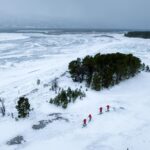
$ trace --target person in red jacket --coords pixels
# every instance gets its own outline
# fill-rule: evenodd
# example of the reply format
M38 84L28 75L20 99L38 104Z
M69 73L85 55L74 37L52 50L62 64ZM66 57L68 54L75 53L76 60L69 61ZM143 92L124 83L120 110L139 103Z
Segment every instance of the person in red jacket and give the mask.
M111 111L110 110L110 105L105 106L107 107L107 112Z
M87 124L87 120L85 118L83 121L83 126L84 128Z
M103 112L102 113L103 109L101 106L99 109L100 114L104 113Z
M92 119L92 115L90 113L88 117L89 119L89 123Z

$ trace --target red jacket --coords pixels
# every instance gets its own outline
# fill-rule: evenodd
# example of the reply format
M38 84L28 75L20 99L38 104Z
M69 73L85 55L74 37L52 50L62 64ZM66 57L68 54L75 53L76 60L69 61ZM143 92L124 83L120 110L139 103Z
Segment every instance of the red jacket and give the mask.
M92 115L90 113L89 115L89 119L91 120L92 119Z
M106 106L107 108L108 111L110 108L110 106L109 105Z
M87 121L85 118L83 121L84 126L85 124L86 126Z
M101 114L103 109L102 107L101 107L99 108L100 112Z

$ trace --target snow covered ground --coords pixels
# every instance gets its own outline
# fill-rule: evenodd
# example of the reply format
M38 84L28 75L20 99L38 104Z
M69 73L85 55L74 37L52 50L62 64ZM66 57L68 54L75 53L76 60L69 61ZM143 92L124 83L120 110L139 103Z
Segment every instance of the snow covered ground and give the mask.
M113 150L140 150L148 150L150 146L150 115L150 74L143 72L138 75L134 78L127 80L112 88L97 92L88 89L86 96L83 100L77 100L74 104L70 104L68 109L64 110L48 103L49 99L55 95L55 93L49 90L50 86L43 86L51 83L54 78L59 77L59 86L66 88L69 86L73 88L82 86L81 84L73 83L68 74L64 76L61 75L67 71L67 66L70 61L79 57L83 57L88 54L92 55L98 53L110 53L114 52L131 53L140 58L145 64L150 65L150 40L134 38L128 38L119 33L94 33L63 34L22 33L0 33L0 97L5 99L7 117L0 117L0 150L39 150L43 149L60 150ZM25 95L26 94L30 101L31 107L35 109L30 113L30 117L24 120L16 121L9 116L13 112L15 117L17 114L15 107L19 96ZM59 120L51 123L41 130L33 130L31 126L41 120L49 120L52 116L48 115L52 113L62 113L63 117L67 118L69 122L63 120ZM19 135L22 135L26 142L20 145L8 146L5 142ZM108 103L112 106L110 112L106 112L102 115L98 115L99 107L101 106L105 107ZM83 119L88 117L89 113L93 114L93 119L86 128L82 128L82 123ZM37 79L41 79L41 85L36 85ZM86 88L83 83L82 85L84 91Z

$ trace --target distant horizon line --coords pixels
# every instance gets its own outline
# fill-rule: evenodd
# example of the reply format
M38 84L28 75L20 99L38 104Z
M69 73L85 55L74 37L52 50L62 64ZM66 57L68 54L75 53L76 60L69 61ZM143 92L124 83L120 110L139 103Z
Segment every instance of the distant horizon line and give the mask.
M16 30L64 30L68 31L66 30L70 31L68 30L75 31L80 31L78 30L82 31L86 30L84 31L92 31L90 32L94 31L92 32L97 31L104 31L102 32L109 31L123 31L121 32L125 31L123 32L128 31L150 31L150 29L133 29L129 28L131 29L119 28L85 28L81 27L83 28L76 27L78 28L74 28L60 27L57 28L53 27L0 27L0 31L2 31L7 30L5 31L11 30L9 31Z

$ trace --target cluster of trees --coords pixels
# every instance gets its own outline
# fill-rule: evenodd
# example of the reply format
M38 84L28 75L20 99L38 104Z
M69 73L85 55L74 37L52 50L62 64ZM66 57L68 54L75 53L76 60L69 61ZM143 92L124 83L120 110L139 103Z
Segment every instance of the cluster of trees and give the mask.
M29 116L30 108L30 106L28 98L24 97L20 97L17 104L16 108L18 112L18 118L25 118Z
M70 86L67 90L62 89L55 98L51 98L50 101L51 104L55 104L57 106L62 106L63 108L67 108L68 104L68 103L75 102L76 99L78 98L83 99L81 98L85 97L85 93L80 90L82 89L79 89L71 90Z
M150 38L150 31L135 31L133 32L129 32L124 35L127 37L137 37L141 38L148 39Z
M107 88L114 85L119 83L121 81L129 78L134 76L139 72L140 72L142 65L140 59L136 57L131 54L123 54L119 53L107 54L101 54L99 53L94 56L86 56L86 57L82 59L78 58L78 59L71 62L70 62L68 67L73 81L77 82L81 82L85 81L88 87L90 87L93 89L98 91L104 88Z

